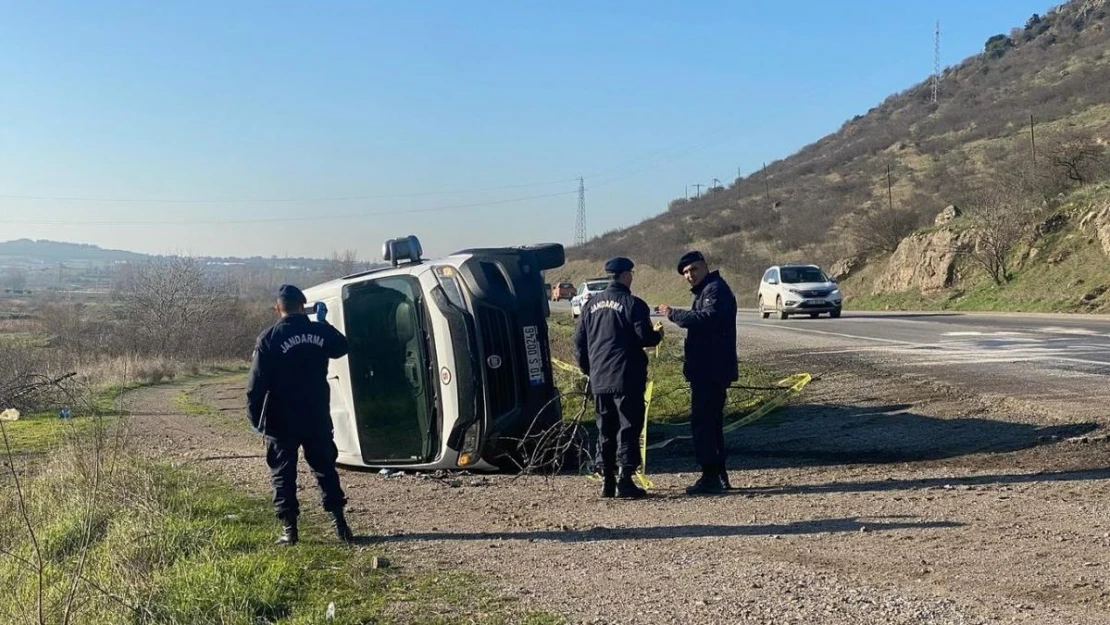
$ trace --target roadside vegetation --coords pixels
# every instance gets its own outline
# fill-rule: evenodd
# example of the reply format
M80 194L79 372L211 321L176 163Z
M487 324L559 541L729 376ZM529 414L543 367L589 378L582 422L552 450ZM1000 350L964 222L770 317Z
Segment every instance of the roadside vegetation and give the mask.
M148 385L222 381L244 375L256 335L272 320L269 286L245 289L209 272L196 259L172 258L127 266L116 278L110 298L60 294L0 296L0 409L10 420L0 421L0 573L1 623L47 625L119 623L153 624L368 623L490 624L524 623L546 625L564 622L556 616L530 611L487 590L480 579L459 570L412 570L389 560L386 546L371 542L350 547L333 542L327 525L309 511L302 519L304 540L292 550L273 546L276 527L269 501L237 491L227 480L194 467L153 461L139 449L131 418L130 392ZM194 396L181 391L171 401L184 418L205 419L215 426L242 429ZM353 270L353 253L335 257L336 273Z

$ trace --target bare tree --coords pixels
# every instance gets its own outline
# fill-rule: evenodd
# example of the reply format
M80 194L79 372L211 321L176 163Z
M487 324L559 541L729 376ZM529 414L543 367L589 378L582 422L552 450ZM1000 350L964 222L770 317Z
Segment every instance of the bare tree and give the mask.
M358 258L357 250L346 249L341 252L333 251L330 257L328 265L325 271L325 279L334 279L350 275L359 271L365 265Z
M1054 169L1058 175L1067 181L1081 186L1090 182L1104 173L1107 148L1105 143L1098 140L1089 133L1077 129L1062 134L1052 139L1045 150Z
M996 285L1002 285L1010 281L1009 260L1014 250L1029 228L1036 211L1026 197L1009 193L999 189L981 192L973 201L969 218L971 226L969 244L960 250L969 256L984 269Z
M920 216L914 211L907 209L897 209L891 210L884 208L866 212L856 223L851 232L856 244L858 251L864 254L878 252L889 253L895 251L904 238L920 226Z
M168 257L129 267L122 283L122 296L124 303L124 320L130 333L132 348L144 353L157 353L167 356L195 357L198 352L198 340L207 335L199 330L203 325L217 322L227 311L222 309L230 300L226 289L206 276L202 265L197 259L184 257Z

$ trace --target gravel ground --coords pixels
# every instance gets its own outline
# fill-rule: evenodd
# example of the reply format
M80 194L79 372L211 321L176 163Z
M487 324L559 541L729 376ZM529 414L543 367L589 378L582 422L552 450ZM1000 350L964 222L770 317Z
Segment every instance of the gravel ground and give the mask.
M695 478L690 443L680 442L648 457L656 487L650 500L635 502L599 500L593 484L574 474L552 478L462 474L441 478L342 471L356 532L380 538L398 565L421 569L443 567L487 573L492 587L535 607L562 613L573 623L970 624L974 623L1099 624L1110 623L1110 518L1106 502L1110 487L1104 422L1091 415L1062 414L1055 406L953 385L903 369L892 369L851 352L819 356L769 341L742 354L785 373L801 369L824 372L795 404L730 436L733 492L719 497L687 498L681 490ZM144 389L133 395L135 434L153 455L219 470L248 490L263 493L269 489L259 441L242 426L243 389L241 380ZM184 390L219 410L221 418L178 415L171 398ZM319 514L314 483L302 472L306 513Z

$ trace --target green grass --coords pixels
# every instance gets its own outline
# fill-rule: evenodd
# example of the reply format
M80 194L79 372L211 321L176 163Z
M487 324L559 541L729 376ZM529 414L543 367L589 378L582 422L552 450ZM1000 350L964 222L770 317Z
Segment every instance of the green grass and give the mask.
M38 540L43 572L44 621L60 624L78 563L83 562L83 574L76 587L74 623L215 623L252 625L256 623L321 624L329 604L335 603L335 623L470 623L496 625L524 622L545 625L564 622L552 614L531 612L486 590L477 577L457 571L415 572L399 567L374 569L374 557L384 555L380 548L348 547L333 541L326 526L312 514L302 516L302 543L290 549L271 545L277 526L267 501L243 495L221 481L195 470L174 468L123 455L102 463L97 500L90 506L89 456L57 456L43 465L24 484L28 512ZM37 622L38 557L13 500L0 507L0 582L7 600L0 602L0 622ZM12 489L0 490L6 499L14 496Z
M654 383L651 405L647 414L649 423L663 424L685 422L690 415L690 402L689 385L682 374L683 354L683 342L680 336L665 336L659 348L649 350L649 377ZM572 340L575 322L569 315L553 315L548 321L549 335L553 358L574 366L576 371ZM556 385L566 397L563 402L564 418L574 418L581 410L580 392L584 389L582 375L555 368ZM773 392L730 389L726 417L748 412L754 404L771 396ZM751 364L741 363L738 385L762 387L773 385L778 379L774 375ZM587 406L586 415L592 414L592 407Z
M78 438L96 425L92 417L79 417L67 420L60 419L58 415L46 414L37 414L33 415L22 415L18 421L3 423L9 447L14 455L20 455L46 452L55 447L65 440ZM4 450L0 446L0 455Z

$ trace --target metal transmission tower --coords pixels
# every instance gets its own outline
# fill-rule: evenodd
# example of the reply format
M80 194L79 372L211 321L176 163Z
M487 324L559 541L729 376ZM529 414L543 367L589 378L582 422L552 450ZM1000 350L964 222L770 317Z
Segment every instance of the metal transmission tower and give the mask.
M937 105L938 99L939 84L940 78L940 23L938 19L935 26L934 49L934 70L932 84L932 103Z
M578 206L576 219L574 245L579 246L585 244L586 240L586 218L585 197L584 178L580 177L578 191Z

